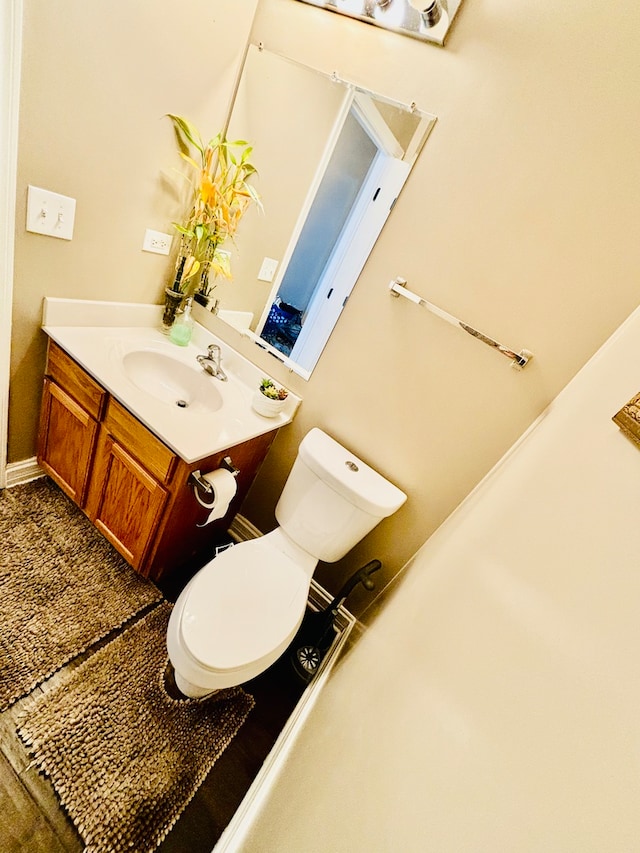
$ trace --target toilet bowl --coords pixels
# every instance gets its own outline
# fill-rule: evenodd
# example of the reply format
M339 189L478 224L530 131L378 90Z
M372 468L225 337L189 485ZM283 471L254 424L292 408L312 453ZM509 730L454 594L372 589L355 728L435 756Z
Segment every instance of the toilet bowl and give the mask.
M203 567L184 588L171 613L167 635L167 644L177 687L185 696L200 697L216 690L244 683L268 668L286 649L295 635L305 612L311 576L317 560L303 552L292 558L288 544L277 529L270 534L230 547Z
M316 427L305 436L275 511L279 527L265 535L228 548L198 571L181 593L171 613L167 633L167 646L178 689L187 697L201 697L218 690L247 682L265 670L281 656L295 636L305 613L311 577L319 560L334 562L342 557L382 519L396 511L407 498L404 493Z

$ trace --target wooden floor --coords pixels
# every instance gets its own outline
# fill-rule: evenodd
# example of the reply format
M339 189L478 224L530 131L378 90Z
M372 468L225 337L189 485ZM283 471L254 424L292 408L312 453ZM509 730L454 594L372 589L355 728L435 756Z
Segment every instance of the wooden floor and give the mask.
M287 659L283 658L261 676L243 686L255 699L255 706L235 738L216 763L197 793L163 843L157 848L160 853L209 853L232 817L305 688L294 676ZM54 687L61 677L60 672L0 715L0 853L78 853L83 850L82 840L62 808L50 783L30 762L29 754L16 734L17 721L21 711L27 710L36 696ZM167 583L162 590L168 600L174 600L181 585ZM81 655L65 667L65 671L77 666L88 655Z

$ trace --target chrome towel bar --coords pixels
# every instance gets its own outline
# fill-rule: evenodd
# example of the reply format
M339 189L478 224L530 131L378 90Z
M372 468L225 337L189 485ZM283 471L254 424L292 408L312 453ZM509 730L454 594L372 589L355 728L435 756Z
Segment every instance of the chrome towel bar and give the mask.
M447 322L460 328L472 336L495 349L503 355L511 359L511 366L518 370L523 369L533 357L533 353L524 349L517 353L463 322L459 319L407 289L405 279L398 277L389 283L389 289L394 297L402 296L415 304L420 305Z

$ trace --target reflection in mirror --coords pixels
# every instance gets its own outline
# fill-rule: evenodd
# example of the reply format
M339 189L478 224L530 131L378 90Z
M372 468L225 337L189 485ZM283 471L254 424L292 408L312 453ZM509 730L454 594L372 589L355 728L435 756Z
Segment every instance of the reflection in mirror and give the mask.
M218 316L245 332L303 377L309 378L406 179L435 121L433 116L399 104L251 45L245 63L227 129L228 138L250 140L258 175L254 183L262 199L264 212L249 209L230 251L233 280L217 283Z

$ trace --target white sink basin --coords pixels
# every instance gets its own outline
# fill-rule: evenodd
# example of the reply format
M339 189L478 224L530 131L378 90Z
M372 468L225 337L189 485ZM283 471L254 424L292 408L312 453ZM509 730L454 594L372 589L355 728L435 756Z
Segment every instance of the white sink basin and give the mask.
M115 399L187 463L204 459L290 423L301 399L290 391L284 410L275 418L263 418L252 409L252 402L256 389L265 373L207 330L195 323L192 341L185 347L176 346L159 330L161 306L154 306L153 324L133 325L130 312L148 307L118 305L116 315L129 318L130 325L57 325L53 323L44 327L46 332ZM198 355L206 355L208 346L213 343L220 345L223 369L229 380L222 381L210 376L197 362ZM62 299L61 319L66 319L75 301ZM102 318L110 303L100 303L89 319L97 316Z
M122 361L125 374L136 387L164 403L184 409L195 403L203 406L211 412L219 411L223 404L223 397L215 384L216 380L204 372L200 366L195 363L193 367L167 354L153 350L142 349L126 352Z

